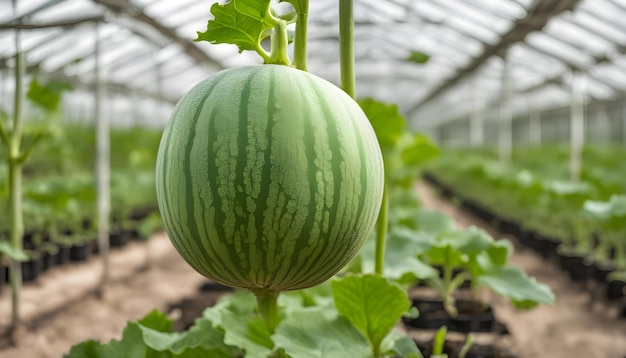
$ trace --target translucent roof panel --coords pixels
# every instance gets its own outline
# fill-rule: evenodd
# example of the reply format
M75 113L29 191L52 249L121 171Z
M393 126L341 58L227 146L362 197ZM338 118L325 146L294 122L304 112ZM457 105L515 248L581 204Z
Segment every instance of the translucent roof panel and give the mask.
M523 110L531 103L545 109L566 103L572 72L587 73L586 94L597 101L624 95L626 79L626 0L354 0L356 70L358 95L397 103L415 127L427 127L465 117L474 110L492 111L498 108L501 98L504 70L502 57L506 57L514 110ZM237 46L193 41L197 32L205 30L214 1L180 0L19 0L16 14L10 5L0 7L0 69L13 67L15 26L29 25L21 33L27 62L44 76L63 78L90 86L95 80L95 40L99 39L102 80L117 91L124 89L130 93L163 98L172 104L200 80L222 69L261 63L259 56L250 52L239 53ZM310 0L309 21L309 70L339 85L338 4L336 0ZM407 60L414 51L429 55L429 62L418 64ZM272 0L283 11L290 9L288 4Z

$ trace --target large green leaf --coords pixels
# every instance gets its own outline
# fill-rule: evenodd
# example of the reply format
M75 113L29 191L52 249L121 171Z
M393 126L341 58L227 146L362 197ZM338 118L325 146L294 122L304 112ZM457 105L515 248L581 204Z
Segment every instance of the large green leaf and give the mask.
M353 357L366 358L371 357L367 339L345 318L340 316L330 319L326 317L322 309L315 307L309 307L298 311L294 311L281 322L272 338L277 347L282 347L289 356L296 358L340 358Z
M358 101L359 104L368 118L374 129L380 145L385 150L393 149L400 139L406 126L406 120L399 112L397 105L393 104L386 104L370 98L366 98Z
M241 292L235 294L224 296L216 305L205 310L203 317L213 323L214 326L221 328L224 332L224 342L228 345L241 348L246 351L246 357L255 358L265 358L272 352L273 344L270 338L270 334L265 325L255 311L256 303L256 298L250 292Z
M431 236L425 233L401 228L397 228L390 231L387 240L385 250L385 260L384 273L387 278L404 282L415 279L425 279L437 275L437 271L433 267L422 262L418 257L429 249L431 244ZM366 270L366 272L371 272L371 270Z
M477 278L479 284L488 287L495 292L510 299L515 306L519 308L531 308L535 306L539 303L546 304L550 304L554 302L554 295L547 285L539 283L533 278L526 275L523 270L517 267L507 266L494 266L491 271Z
M211 7L211 12L214 16L214 19L209 21L206 32L202 33L198 31L196 41L207 41L214 44L224 43L238 45L240 52L247 50L259 51L261 40L269 35L269 31L274 27L276 20L270 15L270 0L233 0L223 5L216 2Z
M237 357L241 351L224 343L224 331L216 328L208 319L200 318L195 323L188 331L180 333L176 332L172 333L164 333L148 328L144 326L140 326L145 344L149 347L157 351L168 351L176 355L180 355L191 351L209 353L211 357Z
M74 88L68 83L59 81L41 82L36 78L35 78L30 82L26 96L30 102L47 111L53 111L57 110L61 101L62 93L66 91L70 91Z
M384 277L374 274L350 275L343 278L330 282L334 292L335 305L339 313L351 322L368 338L373 349L380 346L383 339L395 325L402 315L407 312L410 306L410 302L405 291L396 284L390 282Z

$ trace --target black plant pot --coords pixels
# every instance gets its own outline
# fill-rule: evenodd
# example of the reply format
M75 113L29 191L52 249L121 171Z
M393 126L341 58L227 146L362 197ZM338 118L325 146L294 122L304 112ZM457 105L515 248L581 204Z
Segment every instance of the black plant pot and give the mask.
M440 300L426 299L417 299L413 301L413 306L417 307L420 315L416 318L403 317L403 323L411 327L423 329L438 329L442 326L446 325L450 331L451 329L451 318L444 309L443 302Z
M558 262L561 269L565 271L570 272L579 266L583 265L584 258L581 256L572 253L562 252L558 254Z
M460 300L455 303L459 313L456 317L451 317L444 309L442 300L424 299L415 299L412 304L419 310L419 316L416 318L403 318L403 322L408 326L423 329L438 329L444 325L451 331L466 333L473 332L492 332L507 333L506 328L501 324L496 321L491 307L485 307L481 304L477 302Z
M46 251L43 255L43 265L42 270L45 271L51 269L56 263L56 259L57 261L56 255L58 255L60 251L55 252L57 253L52 254Z
M561 244L561 240L551 237L541 237L537 244L537 249L542 257L550 259L554 258L558 256L558 249Z
M22 272L22 276L23 282L28 282L35 281L38 277L42 271L43 267L43 257L38 257L36 258L32 258L29 260L21 263Z
M84 261L88 259L91 253L93 247L92 242L86 242L84 243L75 244L70 247L69 257L70 255L70 261L76 262L80 261Z
M605 263L599 263L597 262L593 264L594 266L594 279L601 283L608 283L607 279L608 275L615 271L616 268L613 265Z
M594 275L595 271L595 265L587 260L584 259L580 265L573 267L570 273L571 279L577 282L586 282L591 279Z
M8 268L2 265L0 265L0 292L3 285L8 282Z
M520 226L519 223L513 220L507 219L500 219L498 223L498 229L503 233L517 236L518 235L520 230Z
M483 206L479 203L473 200L464 201L465 208L469 211L475 216L488 223L493 221L495 217L493 213L488 209Z
M613 300L620 299L625 296L626 296L626 281L622 280L613 280L608 283L607 288L607 299Z
M55 265L59 266L62 265L66 264L71 261L70 260L70 256L71 246L65 245L59 245L59 251L55 256Z
M524 246L528 248L534 249L535 244L536 240L536 232L533 230L527 230L519 239L520 243Z
M122 231L114 232L110 233L109 238L110 247L115 248L119 248L124 246L129 242L129 238L130 236L128 231L120 230Z

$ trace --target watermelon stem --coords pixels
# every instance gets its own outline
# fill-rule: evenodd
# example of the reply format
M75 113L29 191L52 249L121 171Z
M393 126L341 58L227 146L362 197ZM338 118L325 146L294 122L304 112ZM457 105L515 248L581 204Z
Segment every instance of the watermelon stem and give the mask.
M354 64L354 25L353 4L353 0L339 0L339 20L340 53L341 79L342 89L353 98L356 98Z
M271 49L270 56L266 63L271 64L285 65L289 66L291 63L288 53L288 37L287 26L286 21L278 19L276 25L272 31L271 38Z
M279 314L277 302L279 291L261 290L254 290L253 292L257 298L257 310L259 314L263 320L270 334L273 334L280 320L280 314Z
M375 273L383 275L384 267L385 244L386 238L386 234L388 226L388 192L386 176L385 175L381 208L379 214L377 221L376 241L375 262Z
M296 26L294 44L294 66L298 69L305 71L308 71L307 58L307 38L308 16L309 0L301 0L300 2L301 6L297 10Z

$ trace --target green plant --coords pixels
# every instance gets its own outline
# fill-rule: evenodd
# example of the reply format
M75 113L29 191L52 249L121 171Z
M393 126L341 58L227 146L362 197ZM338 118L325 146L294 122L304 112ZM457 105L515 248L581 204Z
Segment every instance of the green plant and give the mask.
M622 195L614 195L607 201L586 201L581 211L581 215L591 220L596 225L600 238L598 246L594 248L594 259L601 260L607 262L612 262L618 270L626 271L626 196ZM615 251L612 256L609 251Z

